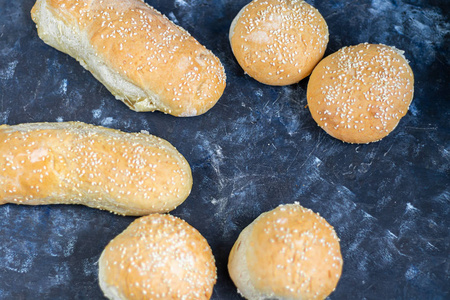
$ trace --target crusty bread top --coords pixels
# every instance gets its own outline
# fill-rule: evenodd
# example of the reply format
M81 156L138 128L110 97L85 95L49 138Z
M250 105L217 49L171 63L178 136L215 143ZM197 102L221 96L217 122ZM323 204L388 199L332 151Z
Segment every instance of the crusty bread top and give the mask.
M10 126L0 125L0 203L37 204L77 203L108 210L119 214L130 215L143 215L155 212L166 212L172 210L186 199L190 192L192 185L191 170L186 160L171 144L164 140L146 133L127 133L112 129L75 122L64 122L60 123L33 123Z
M107 246L100 257L99 266L99 283L105 295L110 299L192 299L198 300L210 298L216 279L216 272L215 261L210 248L205 238L194 228L184 221L171 215L153 214L136 220L122 233L112 240Z
M296 83L310 74L315 66L323 56L328 42L328 28L324 19L316 9L304 1L292 0L254 0L243 8L233 20L229 33L232 50L237 60L245 72L253 78L268 85L286 85Z
M355 46L345 47L322 60L314 70L310 78L307 91L308 106L315 121L328 133L334 137L349 143L367 143L377 141L388 135L397 125L402 117L406 114L413 97L414 87L414 78L413 73L402 51L390 46L363 43Z
M280 206L271 211L262 214L247 227L242 232L233 248L229 266L233 267L230 272L240 292L248 299L325 299L335 288L341 275L343 262L340 250L339 240L332 226L323 218L312 211L296 203ZM235 259L240 263L233 263ZM243 260L240 256L246 256Z
M41 20L40 10L47 9L51 11L53 16L76 32L80 31L83 39L87 39L94 50L96 56L101 57L106 67L115 70L124 78L142 89L151 98L133 99L127 95L123 95L110 84L106 87L131 108L137 111L150 111L156 109L177 116L190 116L199 115L210 109L222 95L226 81L224 69L219 59L182 28L174 24L168 19L143 1L135 0L38 0L32 11L33 20L38 24L38 33L48 20ZM59 41L52 41L51 44L75 57L100 80L101 75L84 63L83 54L69 49L62 49L64 45L57 45ZM56 39L58 37L48 37L43 31L40 35L43 41Z

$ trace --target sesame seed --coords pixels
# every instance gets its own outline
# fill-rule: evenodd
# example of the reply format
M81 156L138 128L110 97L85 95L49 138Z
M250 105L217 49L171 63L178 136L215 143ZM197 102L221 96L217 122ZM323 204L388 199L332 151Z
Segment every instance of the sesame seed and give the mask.
M28 196L34 199L41 199L42 204L79 202L83 204L113 211L124 214L143 214L156 211L169 211L189 195L190 183L181 189L182 182L191 182L190 168L184 158L167 142L159 138L143 133L127 133L76 122L60 123L40 123L11 126L4 125L0 126L0 135L7 143L0 144L0 167L7 176L0 176L0 185L10 193L3 195L0 191L0 198L7 202L17 199L24 199ZM122 195L133 193L135 197L122 200ZM165 201L158 201L158 197ZM25 157L22 153L28 153Z

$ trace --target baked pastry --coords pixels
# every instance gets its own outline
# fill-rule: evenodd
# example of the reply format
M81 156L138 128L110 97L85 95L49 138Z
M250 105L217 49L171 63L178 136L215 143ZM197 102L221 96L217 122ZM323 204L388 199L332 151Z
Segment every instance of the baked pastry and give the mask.
M229 257L228 268L231 278L237 287L239 292L247 299L325 299L335 288L341 275L343 262L340 250L339 240L332 226L324 219L312 211L295 203L293 204L281 205L273 210L262 214L242 231L232 249Z
M102 252L99 262L99 284L106 297L113 300L150 299L172 299L195 300L210 299L216 279L216 272L215 261L210 247L205 239L197 230L181 219L165 214L154 214L135 220L128 228L110 242Z
M143 1L135 0L37 0L31 12L32 18L36 24L39 36L45 43L77 59L83 67L90 71L117 99L122 101L131 109L137 111L151 111L158 110L176 116L196 116L204 113L214 106L224 91L226 80L224 69L219 59L185 31Z
M166 212L172 210L184 201L190 193L192 185L192 176L190 166L183 156L167 141L146 133L128 133L78 122L63 122L59 123L33 123L10 126L6 125L0 126L0 194L0 204L11 203L31 205L46 204L81 204L125 215L144 215L155 212Z
M251 77L264 84L280 86L296 83L310 74L315 66L323 56L328 42L328 28L326 22L317 9L304 1L292 0L254 0L240 10L230 26L229 36L232 50L236 59L244 71Z
M389 134L398 124L400 120L407 112L413 98L414 88L414 78L413 73L402 51L390 46L364 43L355 46L345 47L325 58L317 66L310 77L307 90L307 96L308 106L313 118L321 128L334 137L348 143L368 143L380 140Z

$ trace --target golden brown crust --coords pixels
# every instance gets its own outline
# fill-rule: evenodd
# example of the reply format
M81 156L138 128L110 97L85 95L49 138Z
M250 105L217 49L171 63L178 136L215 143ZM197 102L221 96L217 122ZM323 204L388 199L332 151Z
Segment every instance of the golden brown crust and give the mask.
M260 216L246 228L242 232L232 249L229 260L229 268L231 277L242 294L248 299L325 299L335 288L341 275L343 262L340 250L339 240L333 228L319 215L295 203L281 206Z
M86 124L79 122L33 123L10 126L0 125L0 204L11 203L31 205L44 204L81 204L126 215L143 215L155 212L166 212L172 210L187 198L192 186L192 177L189 165L182 155L167 141L145 133L127 133L116 130Z
M233 22L230 31L230 41L233 52L239 64L248 75L264 84L273 85L288 85L298 82L310 74L315 66L323 56L328 42L328 27L320 13L313 7L304 1L292 0L254 0L242 9Z
M137 0L92 0L38 0L32 10L32 16L37 25L39 36L48 44L74 57L100 81L120 100L136 111L149 111L158 110L177 116L193 116L202 114L214 106L224 91L226 79L223 66L218 58L180 27L176 25L144 2Z
M411 69L401 51L392 47L365 43L344 48L322 60L314 70L310 78L307 91L308 106L313 118L327 133L336 138L349 143L367 143L377 141L388 135L396 127L400 120L407 112L413 97L414 87L414 77Z
M199 299L210 299L216 279L216 272L215 261L210 247L202 235L195 229L183 220L169 215L153 214L136 220L122 233L112 240L107 246L100 257L99 266L99 280L102 290L109 299Z

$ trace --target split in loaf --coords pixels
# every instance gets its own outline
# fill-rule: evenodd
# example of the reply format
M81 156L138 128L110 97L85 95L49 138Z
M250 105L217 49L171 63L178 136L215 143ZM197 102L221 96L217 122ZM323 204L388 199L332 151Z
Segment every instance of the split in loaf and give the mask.
M11 203L31 205L48 204L81 204L125 215L145 215L150 213L170 211L183 202L189 195L192 185L192 176L190 166L183 156L167 141L146 133L127 133L117 130L75 122L63 122L59 123L32 123L9 126L0 125L0 204Z
M137 111L151 111L158 110L176 116L196 116L204 113L214 106L224 91L226 80L224 69L219 59L182 28L173 23L163 15L141 0L37 0L31 12L32 18L36 24L39 36L45 43L77 59L83 67L90 71L116 98L122 101L131 109Z

